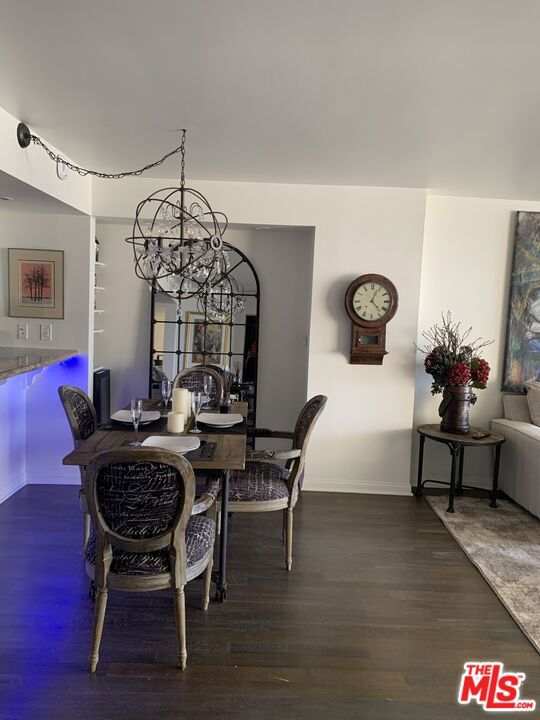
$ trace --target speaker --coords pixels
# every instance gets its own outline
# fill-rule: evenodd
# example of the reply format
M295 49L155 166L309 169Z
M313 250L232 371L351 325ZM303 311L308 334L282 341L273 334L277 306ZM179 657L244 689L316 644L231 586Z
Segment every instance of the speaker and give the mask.
M110 370L105 368L100 368L94 371L93 378L93 400L97 415L98 426L106 423L110 418Z

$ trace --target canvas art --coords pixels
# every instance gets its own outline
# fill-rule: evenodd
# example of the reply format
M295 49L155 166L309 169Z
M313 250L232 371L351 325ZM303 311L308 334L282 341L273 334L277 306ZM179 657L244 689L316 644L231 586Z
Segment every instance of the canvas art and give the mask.
M214 323L204 324L204 314L196 312L188 312L186 330L186 353L183 358L185 367L201 364L207 364L224 365L224 353L229 353L229 325Z
M504 371L502 390L508 392L523 392L525 381L532 378L540 379L540 213L526 212L518 212L515 235L510 292Z
M9 248L8 252L9 266L9 315L13 317L33 317L59 319L64 317L63 300L63 251L20 249Z

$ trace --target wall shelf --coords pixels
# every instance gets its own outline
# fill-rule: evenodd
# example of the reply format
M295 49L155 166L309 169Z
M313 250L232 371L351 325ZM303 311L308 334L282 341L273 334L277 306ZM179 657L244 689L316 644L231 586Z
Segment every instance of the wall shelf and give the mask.
M94 289L96 291L103 291L106 289L102 286L95 286Z
M100 334L104 332L104 329L94 329L94 334Z
M98 267L105 267L106 264L102 262L98 261L95 261L95 265Z
M102 314L106 311L102 309L94 309L94 313L97 314Z

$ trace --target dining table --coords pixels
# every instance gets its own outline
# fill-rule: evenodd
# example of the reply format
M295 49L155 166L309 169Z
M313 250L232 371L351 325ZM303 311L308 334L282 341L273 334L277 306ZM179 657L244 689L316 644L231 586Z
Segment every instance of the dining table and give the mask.
M247 403L236 403L231 407L231 412L242 414L244 421L228 429L205 425L203 432L197 435L201 443L199 449L185 454L194 470L218 472L221 477L221 526L219 538L219 566L214 578L216 585L216 600L223 602L227 596L227 555L228 533L228 494L230 471L245 469L247 428L246 423ZM70 466L86 466L98 453L127 446L133 439L134 428L128 424L122 424L111 420L102 426L63 458L63 464ZM188 435L193 423L193 417L189 420L183 433L170 434L167 430L167 420L166 415L151 423L139 426L138 439L144 441L147 437L156 436L178 437ZM143 410L155 410L160 408L154 401L144 400Z

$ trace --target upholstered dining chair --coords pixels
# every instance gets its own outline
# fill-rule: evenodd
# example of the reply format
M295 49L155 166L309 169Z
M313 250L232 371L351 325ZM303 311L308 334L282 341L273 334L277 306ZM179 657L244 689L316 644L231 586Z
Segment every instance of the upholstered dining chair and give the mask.
M257 437L288 439L292 440L292 449L287 451L273 450L254 450L247 453L245 470L231 472L229 483L228 504L228 512L261 512L283 510L283 535L285 542L285 564L288 571L292 570L293 511L298 499L300 489L299 484L304 469L307 447L313 429L327 402L327 398L321 394L310 399L301 410L293 433L256 429L251 433Z
M184 670L187 662L184 588L187 582L206 571L203 594L203 610L208 608L215 535L215 518L192 513L194 506L195 479L192 467L182 456L157 448L128 448L102 452L94 457L87 467L85 475L85 487L93 528L85 553L87 575L96 584L97 594L95 608L92 647L89 660L89 671L96 672L109 588L130 592L152 591L173 588L180 664ZM208 510L208 504L202 503L200 510Z
M59 395L72 433L75 450L81 442L86 439L96 431L98 425L96 412L93 403L86 393L79 388L74 386L65 385L58 388ZM90 518L87 509L84 491L84 467L80 465L81 487L79 494L81 508L84 514L83 519L83 549L88 541L90 529Z
M203 392L203 384L205 375L211 378L210 400L214 405L218 406L223 394L223 384L222 379L216 371L206 366L194 366L186 369L179 372L174 379L173 384L173 388L185 388L191 391L198 391Z

